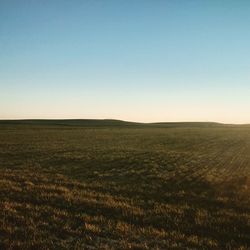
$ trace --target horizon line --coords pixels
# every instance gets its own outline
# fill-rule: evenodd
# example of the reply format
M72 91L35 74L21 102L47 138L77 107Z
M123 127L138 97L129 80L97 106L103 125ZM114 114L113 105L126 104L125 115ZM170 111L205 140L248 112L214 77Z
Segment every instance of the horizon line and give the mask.
M102 121L117 121L133 123L149 124L153 124L172 123L212 123L224 125L250 125L250 123L230 123L214 121L202 121L196 120L188 121L182 120L184 121L158 121L146 122L138 121L126 120L111 118L11 118L5 119L0 118L0 122L3 121L65 121L80 120L85 121L83 120Z

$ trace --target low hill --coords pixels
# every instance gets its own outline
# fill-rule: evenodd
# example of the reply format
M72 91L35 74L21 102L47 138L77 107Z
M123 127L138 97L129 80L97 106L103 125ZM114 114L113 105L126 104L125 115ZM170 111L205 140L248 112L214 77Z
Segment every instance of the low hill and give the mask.
M133 122L111 119L25 119L23 120L0 120L0 125L23 125L56 126L70 126L93 127L104 127L108 126L123 127L129 127L133 126L140 127L169 127L167 128L174 127L216 127L226 125L222 124L213 122L165 122L149 123L145 123Z

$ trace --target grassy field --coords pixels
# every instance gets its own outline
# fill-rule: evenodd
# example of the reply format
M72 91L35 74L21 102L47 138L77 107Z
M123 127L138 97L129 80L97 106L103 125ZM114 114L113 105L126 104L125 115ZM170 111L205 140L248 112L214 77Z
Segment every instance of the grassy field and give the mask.
M102 121L44 121L0 122L0 249L250 249L250 126L228 126L212 123L192 123L136 124L110 120Z

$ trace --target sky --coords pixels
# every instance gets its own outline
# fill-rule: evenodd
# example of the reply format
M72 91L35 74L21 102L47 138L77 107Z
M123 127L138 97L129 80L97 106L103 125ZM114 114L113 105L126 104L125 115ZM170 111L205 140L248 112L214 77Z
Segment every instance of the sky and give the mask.
M100 118L147 122L174 121L212 121L228 123L250 123L250 1L246 0L233 1L229 0L154 0L43 0L0 0L0 119L7 119Z

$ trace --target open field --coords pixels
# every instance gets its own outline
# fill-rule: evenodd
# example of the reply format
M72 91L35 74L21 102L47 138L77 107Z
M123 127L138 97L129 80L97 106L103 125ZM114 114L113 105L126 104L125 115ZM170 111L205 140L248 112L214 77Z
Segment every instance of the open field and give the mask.
M250 249L250 126L231 126L209 123L136 124L113 121L88 121L82 122L76 121L58 121L0 122L0 249L188 249Z

